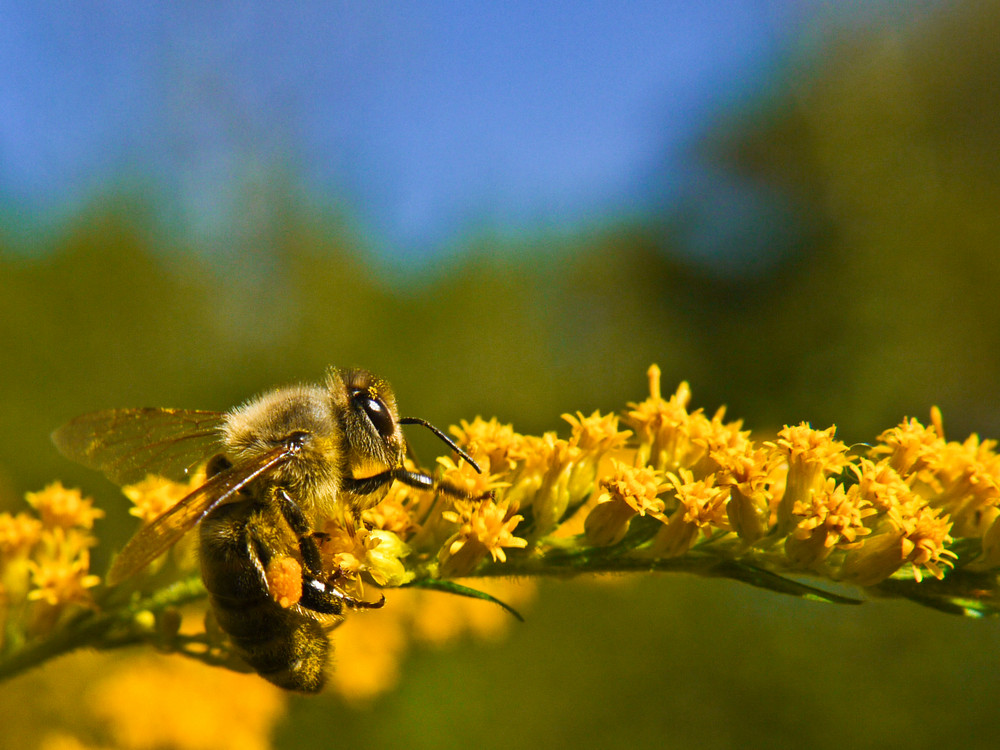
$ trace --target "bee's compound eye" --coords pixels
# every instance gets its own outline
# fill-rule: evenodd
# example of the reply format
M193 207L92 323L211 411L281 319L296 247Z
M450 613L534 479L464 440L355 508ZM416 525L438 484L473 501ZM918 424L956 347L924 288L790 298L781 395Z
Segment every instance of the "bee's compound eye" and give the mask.
M394 434L395 430L394 420L388 409L380 399L373 397L366 392L359 392L354 395L355 403L366 415L380 435L384 438L388 439Z

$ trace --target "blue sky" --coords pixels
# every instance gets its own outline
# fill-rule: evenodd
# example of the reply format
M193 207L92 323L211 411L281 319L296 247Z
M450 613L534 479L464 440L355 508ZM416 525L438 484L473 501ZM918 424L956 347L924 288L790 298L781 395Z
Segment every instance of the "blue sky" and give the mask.
M653 207L684 191L687 147L725 107L765 85L776 65L830 7L819 0L702 0L698 2L397 3L351 2L246 3L24 2L0 0L0 199L30 222L60 215L125 178L154 183L181 227L197 233L229 226L246 206L233 186L254 184L281 166L331 204L341 200L376 240L393 251L421 255L474 227L522 228L561 226Z

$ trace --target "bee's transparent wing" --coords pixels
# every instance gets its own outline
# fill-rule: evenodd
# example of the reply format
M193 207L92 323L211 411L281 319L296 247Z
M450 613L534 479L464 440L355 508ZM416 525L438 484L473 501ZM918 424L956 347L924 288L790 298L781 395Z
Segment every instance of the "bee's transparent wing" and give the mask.
M84 465L101 471L120 486L139 482L151 473L179 481L186 481L195 468L221 449L221 427L225 416L222 412L155 408L101 410L75 418L52 433L52 441L65 456Z
M169 510L136 533L115 559L107 578L108 585L115 585L137 573L179 541L182 536L191 529L215 507L232 499L234 495L259 476L279 466L295 453L295 448L284 445L280 445L257 457L233 466L217 474L182 499Z

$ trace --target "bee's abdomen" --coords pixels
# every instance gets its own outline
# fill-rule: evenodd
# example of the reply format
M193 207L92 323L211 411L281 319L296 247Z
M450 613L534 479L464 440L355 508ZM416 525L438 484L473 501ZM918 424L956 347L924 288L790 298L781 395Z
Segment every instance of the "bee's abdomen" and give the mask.
M274 540L258 538L266 535L250 503L235 503L212 512L201 524L201 558L202 576L219 625L229 636L240 656L263 677L282 688L304 692L317 692L323 687L330 648L329 637L320 622L277 604L268 590L259 556L255 550Z
M228 635L242 658L264 678L285 689L307 692L317 692L323 688L330 645L328 636L319 622L282 608L269 597L236 601L212 595L211 600L219 625Z

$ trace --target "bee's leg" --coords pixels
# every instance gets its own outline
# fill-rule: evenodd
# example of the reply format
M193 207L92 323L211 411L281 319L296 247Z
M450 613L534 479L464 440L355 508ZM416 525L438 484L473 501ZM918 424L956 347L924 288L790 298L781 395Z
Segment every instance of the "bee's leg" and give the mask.
M379 600L374 602L358 599L347 594L334 585L304 575L302 594L299 605L311 610L326 614L340 614L345 606L354 609L377 609L385 605L385 595L381 595Z
M433 490L434 482L430 476L417 472L410 471L401 466L371 476L359 479L351 477L345 479L342 487L345 491L355 495L370 495L384 489L394 481L398 480L410 486L420 489ZM355 537L358 528L364 528L360 513L364 505L351 508L349 513L345 514L345 528L351 537Z
M421 472L409 470L403 467L399 467L362 479L348 479L343 487L354 494L369 494L394 481L399 481L414 488L431 491L438 490L453 496L465 499L469 498L468 493L446 482L435 482L432 477Z
M357 528L364 528L363 522L360 516L360 510L351 507L344 515L343 519L344 527L351 539L357 539Z
M318 545L312 529L305 515L298 505L284 488L278 487L275 491L275 496L278 501L281 512L297 539L300 553L306 572L314 578L322 576L322 563Z
M379 608L386 602L383 594L378 601L367 601L358 599L349 595L334 584L319 578L309 573L303 568L301 576L302 587L298 605L310 610L323 614L340 615L345 607L354 609ZM259 560L262 571L266 569L272 557L269 550L255 540L251 540L253 552L252 556ZM265 575L263 580L265 587L269 586Z
M403 467L397 467L363 479L347 478L344 484L344 489L354 494L363 495L374 493L396 480L418 489L433 490L435 486L433 478L420 472L411 471Z
M282 514L298 539L299 549L303 562L302 585L302 597L298 603L305 608L325 614L340 614L345 606L356 609L367 608L378 608L384 605L385 599L384 594L377 603L361 600L350 596L332 584L320 579L323 575L321 558L315 535L311 528L305 515L287 491L280 487L275 490L275 496L279 501Z

